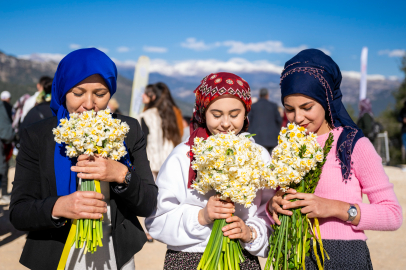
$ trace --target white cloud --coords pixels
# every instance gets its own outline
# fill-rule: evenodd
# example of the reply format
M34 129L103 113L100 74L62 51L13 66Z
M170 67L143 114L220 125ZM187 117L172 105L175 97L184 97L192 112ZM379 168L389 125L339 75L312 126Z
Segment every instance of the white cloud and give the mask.
M72 44L69 45L69 48L72 49L77 50L75 49L80 49L81 47L81 45L72 43Z
M402 57L406 55L406 50L400 49L396 49L392 50L381 50L377 53L380 55L388 55L390 57Z
M245 43L240 41L228 40L230 41L217 42L210 44L205 43L203 40L199 41L195 38L187 38L186 41L181 43L182 47L197 51L209 50L215 48L220 47L224 47L228 48L228 53L233 54L241 54L249 52L254 52L258 53L262 52L273 53L280 53L295 54L303 50L309 48L305 45L301 45L297 47L285 47L281 41L274 41L270 40L262 42L250 43ZM330 51L324 48L320 49L326 53L326 54L330 54Z
M115 58L111 58L116 65L119 66L127 68L133 68L137 63L137 61L131 60L129 60L121 61Z
M242 54L248 52L255 52L280 53L295 54L307 48L306 44L298 47L285 47L282 42L278 41L272 41L270 40L268 41L253 43L245 43L238 41L227 41L220 43L225 47L229 47L228 53Z
M145 47L144 45L143 50L147 52L158 53L165 53L169 50L167 48L163 47L146 46Z
M130 50L130 48L125 46L121 46L117 48L117 52L122 53L131 51Z
M33 53L35 54L25 55L19 55L18 58L21 59L29 60L33 61L42 62L52 61L58 63L66 56L64 54L60 54L42 53Z
M227 61L222 61L214 59L202 60L193 60L177 61L170 63L168 61L161 59L151 59L150 72L157 72L169 76L185 76L206 75L213 72L225 71L232 72L245 72L249 73L254 72L259 72L280 73L284 67L278 66L266 60L254 61L251 62L245 59L239 58L233 58Z
M360 80L361 76L361 73L357 71L341 71L344 78L345 77L346 77L354 79ZM371 75L367 75L367 79L370 80L384 80L387 78L383 75L377 74L369 74ZM392 75L391 77L393 77Z
M181 43L181 46L185 48L191 49L197 51L208 50L216 46L215 44L213 45L209 45L207 44L203 41L197 41L197 39L195 38L187 38L186 41Z

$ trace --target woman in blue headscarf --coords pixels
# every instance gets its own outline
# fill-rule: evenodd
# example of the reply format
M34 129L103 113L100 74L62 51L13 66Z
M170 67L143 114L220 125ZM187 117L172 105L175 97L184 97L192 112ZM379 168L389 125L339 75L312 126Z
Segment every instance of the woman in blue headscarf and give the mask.
M91 158L86 155L81 155L75 160L66 156L65 146L54 141L52 129L56 127L62 118L69 117L70 112L80 113L90 110L98 111L106 108L109 100L116 90L117 69L115 65L107 55L95 48L76 50L68 55L59 63L53 82L51 108L55 117L49 118L28 127L22 131L20 152L17 158L16 172L11 199L10 220L18 230L28 231L27 241L20 259L21 263L31 269L56 269L73 219L97 219L104 215L103 228L104 235L103 246L93 254L83 254L83 250L71 248L65 269L134 269L133 257L142 247L146 240L145 234L136 216L148 217L156 206L157 191L146 154L144 137L138 122L132 118L113 114L113 117L126 122L131 128L125 140L128 155L119 161L97 157ZM102 193L78 191L78 178L100 180Z
M301 212L307 214L309 218L318 218L320 222L320 229L324 247L331 259L325 261L325 269L373 269L366 241L364 230L396 230L402 225L402 211L394 192L393 187L384 171L381 160L371 143L351 119L342 102L342 95L340 87L342 77L338 65L328 56L319 50L309 49L301 52L286 63L281 78L282 103L285 109L288 120L306 128L308 132L317 133L319 144L323 147L330 133L334 134L334 142L328 155L318 184L314 194L297 193L293 188L287 191L288 195L282 200L283 191L279 191L268 203L269 216L279 225L278 214L293 215L288 209L302 207ZM306 269L318 269L315 257L311 249L311 257L306 258ZM367 194L370 204L362 203L362 194ZM293 203L288 200L299 199Z

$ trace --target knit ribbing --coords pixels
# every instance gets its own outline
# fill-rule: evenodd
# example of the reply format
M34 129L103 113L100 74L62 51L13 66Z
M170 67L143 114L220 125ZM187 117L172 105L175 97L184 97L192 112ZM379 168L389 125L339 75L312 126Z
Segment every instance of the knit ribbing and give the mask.
M368 138L362 138L356 143L352 156L353 163L351 179L344 183L339 162L336 158L336 143L342 131L342 127L332 130L334 137L334 142L322 171L319 183L315 191L315 195L325 198L337 200L359 205L361 214L361 219L357 226L347 223L337 218L331 218L319 219L320 225L321 235L323 239L353 240L367 240L363 230L395 230L399 228L402 223L402 211L395 194L393 190L393 184L390 183L382 165L382 161ZM317 138L320 145L324 146L327 137L326 133ZM362 194L367 194L370 204L362 203Z

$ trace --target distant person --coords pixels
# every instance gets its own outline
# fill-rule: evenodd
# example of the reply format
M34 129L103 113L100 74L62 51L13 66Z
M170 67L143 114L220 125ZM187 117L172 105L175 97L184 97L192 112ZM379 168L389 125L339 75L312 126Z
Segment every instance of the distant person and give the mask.
M2 91L0 95L1 97L1 101L3 101L8 117L9 115L10 120L12 120L12 105L10 103L11 99L11 95L9 91Z
M259 99L254 105L253 103L251 111L248 116L250 123L249 130L248 130L251 134L255 134L255 142L264 147L271 153L274 147L278 144L278 140L277 140L280 129L281 128L282 120L280 113L279 113L277 104L268 100L269 96L268 90L265 88L260 89Z
M398 121L402 123L401 131L402 141L404 147L406 150L406 102L405 100L404 105L400 112L398 116Z
M0 95L2 101L6 101L6 102L10 103L11 97L11 96L10 92L5 90L6 91L2 91Z
M371 102L370 102L369 98L368 98L361 100L359 103L359 118L357 122L357 126L361 129L365 136L373 143L377 135L376 128L376 124L373 117L372 106Z
M42 99L39 104L33 107L28 113L21 124L19 129L19 133L20 137L23 130L26 127L41 120L52 117L53 116L52 111L50 107L51 98L52 84L52 80L47 80L49 81L45 82L41 96Z
M189 116L183 116L183 131L182 140L181 140L182 142L189 138L190 134L190 127L191 117Z
M8 205L10 202L10 197L2 194L7 194L7 170L8 172L7 158L9 151L5 148L11 143L14 138L15 134L12 126L11 121L7 113L6 109L4 105L5 102L0 102L0 205Z
M20 122L23 122L25 117L32 108L38 103L37 100L38 96L40 95L43 90L44 84L48 81L53 81L51 80L53 79L48 76L42 76L36 86L37 88L37 92L28 99L26 100L24 104Z
M115 98L111 98L108 104L108 107L111 111L111 113L119 114L123 114L122 113L119 109L120 105L116 99Z
M145 103L144 112L138 116L138 120L140 121L142 130L146 139L147 143L146 149L151 168L155 178L157 176L161 166L176 145L181 144L181 135L175 110L177 107L172 97L166 84L160 82L155 84L151 84L147 86L141 100ZM183 123L182 126L183 131Z
M25 102L30 98L30 94L25 94L19 98L14 104L12 108L12 127L16 135L15 138L14 142L15 146L15 151L16 151L15 155L17 155L19 147L19 137L18 132L19 134L19 128L21 123L21 119Z

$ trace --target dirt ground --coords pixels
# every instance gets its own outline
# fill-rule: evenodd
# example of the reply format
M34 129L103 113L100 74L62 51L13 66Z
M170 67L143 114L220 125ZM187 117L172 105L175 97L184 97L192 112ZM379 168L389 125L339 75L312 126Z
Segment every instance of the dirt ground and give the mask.
M365 231L368 238L367 242L369 247L374 268L380 270L393 270L406 269L406 227L405 222L400 229L394 232ZM15 230L8 220L8 207L0 206L0 270L14 270L27 269L18 263L25 240L25 234ZM152 243L146 243L143 249L135 255L136 270L157 270L163 268L163 263L166 250L166 245L156 241ZM395 167L385 167L385 170L394 186L395 192L403 210L403 219L406 219L406 173L400 169ZM9 179L14 179L14 171L12 168L9 173ZM264 266L266 259L261 259L261 265ZM365 196L364 201L368 201Z

